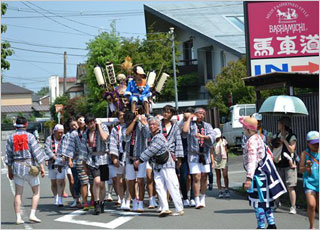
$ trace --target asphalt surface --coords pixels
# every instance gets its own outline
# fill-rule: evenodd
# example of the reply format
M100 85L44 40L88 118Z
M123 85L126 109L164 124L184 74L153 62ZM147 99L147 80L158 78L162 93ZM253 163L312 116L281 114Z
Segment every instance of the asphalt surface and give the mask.
M24 225L15 225L16 218L13 207L14 193L14 183L7 178L7 170L1 158L1 229L95 229L108 228L131 229L231 229L252 229L256 228L256 219L253 210L249 205L245 197L232 190L230 199L218 199L216 186L212 191L207 191L206 208L198 210L194 208L185 208L185 214L182 216L170 216L163 218L159 218L156 210L145 209L144 213L140 214L129 212L122 212L111 202L107 203L106 208L107 212L98 216L93 216L91 211L86 212L68 207L73 202L71 197L64 199L65 207L59 208L53 205L53 199L50 187L50 182L47 176L41 179L41 197L36 216L41 219L42 223L33 224L28 221L28 217L31 209L31 188L25 183L22 208L23 212ZM275 213L276 223L278 228L287 229L304 229L308 228L309 224L307 217L301 214L293 215L289 214L287 210L279 210ZM241 185L244 179L244 171L242 165L242 157L235 157L230 160L229 168L229 172L230 187L236 188ZM4 156L5 142L1 142L2 157ZM174 207L172 203L170 205L172 211L174 211ZM145 207L149 203L145 198ZM318 218L315 226L319 226ZM66 191L69 192L68 185Z

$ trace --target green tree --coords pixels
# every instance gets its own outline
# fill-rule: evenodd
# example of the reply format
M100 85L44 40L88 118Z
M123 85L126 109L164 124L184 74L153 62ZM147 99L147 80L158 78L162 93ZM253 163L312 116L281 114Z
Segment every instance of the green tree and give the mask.
M82 113L80 114L85 114L88 112L87 103L86 97L80 96L82 97L76 97L69 100L65 106L65 117L75 117L77 114Z
M215 81L210 81L206 84L206 88L209 92L210 98L209 107L218 107L221 115L227 115L228 111L228 97L230 93L232 93L233 99L233 104L255 103L256 97L254 87L249 86L245 86L244 82L241 78L247 77L245 57L235 62L231 62L225 67L224 67L219 75L217 75Z
M49 87L43 87L35 94L38 96L42 96L40 97L47 95L48 95L49 91Z
M11 47L9 42L5 41L1 41L1 70L9 70L10 68L10 64L6 59L7 57L12 55L13 54L13 50L9 48ZM5 15L7 8L7 4L5 3L1 3L1 16ZM1 34L6 32L7 28L7 27L5 24L1 24ZM1 79L2 81L2 78Z
M105 89L99 88L94 73L94 67L99 64L103 69L107 61L110 61L117 64L118 63L120 64L123 60L120 59L118 55L121 48L121 39L117 36L113 26L113 31L110 33L105 32L98 35L95 39L90 41L87 46L88 50L89 50L87 64L87 71L88 69L86 80L90 93L88 97L88 105L93 114L96 116L106 117L107 113L107 106L106 102L103 97ZM114 65L117 73L121 66Z

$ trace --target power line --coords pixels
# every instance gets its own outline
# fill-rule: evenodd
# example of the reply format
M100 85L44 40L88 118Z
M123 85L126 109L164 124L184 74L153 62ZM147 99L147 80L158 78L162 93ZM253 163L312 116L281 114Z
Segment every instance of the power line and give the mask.
M14 49L26 51L39 53L43 53L57 55L63 55L61 56L65 55L63 53L59 53L47 51L43 51L35 50L28 49L16 47L11 46L13 47L10 48ZM86 55L70 54L67 55L69 56L73 56L86 57Z
M35 82L47 82L47 80L41 80L43 81L39 80L35 80L24 78L18 77L8 76L6 75L2 77L7 78L11 78L21 80ZM48 78L48 77L49 76L45 77ZM43 76L42 79L44 78Z
M69 21L77 23L82 25L91 27L96 28L100 29L99 28L99 27L94 26L86 24L86 23L79 22L71 19L68 19L64 17L51 12L51 11L45 9L30 2L27 2L30 4L49 13L64 19Z
M51 12L54 12L66 14L71 13L69 14L76 13L81 13L79 14L90 13L94 12L107 13L123 12L143 12L139 9L122 10L120 11L107 11L103 10L99 11L100 10L88 11L64 11L59 9L59 10L52 9ZM21 8L9 6L8 7L7 9L19 11L28 12L33 12L26 8Z
M67 32L63 31L51 30L39 28L33 27L24 26L11 24L6 24L7 26L18 27L22 28L31 29L43 31L54 32L56 33L69 34L84 36L86 34L79 33ZM89 35L87 36L91 36L95 37L95 35Z
M40 61L36 60L30 60L18 59L10 58L9 60L17 61L26 62L37 63L52 64L57 64L62 65L65 63L53 62ZM71 63L67 63L67 65L79 65L77 64Z
M50 20L51 20L65 27L81 33L93 36L93 35L90 34L79 30L69 26L65 25L66 24L61 23L58 21L49 17L48 17L42 13L35 9L34 9L28 5L24 2L20 2L29 8L42 15Z
M60 15L56 14L56 18L57 17L61 16L63 13L65 17L72 16L98 16L117 15L122 14L129 15L130 17L130 13L133 14L143 14L144 12L140 10L136 9L138 10L131 10L111 11L68 11L54 10L50 10L51 12L58 11L56 12L61 14ZM184 8L177 8L163 9L159 9L159 11L168 12L173 11L192 10L207 9L211 11L212 11L212 8L218 7L237 6L242 5L242 1L241 3L227 4L216 5L206 6L196 6ZM31 11L27 9L20 8L8 7L8 9L13 10L32 13L32 11ZM90 13L93 12L95 13ZM42 16L37 16L40 17Z
M31 43L23 41L15 41L8 39L4 39L2 40L7 41L11 43L22 44L33 46L43 47L52 48L65 49L82 50L87 51L87 49L75 47L67 47L57 46L47 45L41 44Z
M100 27L95 26L84 23L70 19L66 18L63 16L53 13L50 11L45 9L30 2L27 2L30 4L38 8L47 12L56 16L72 22L89 27L97 29L101 29ZM127 34L140 34L142 33L138 33L124 32L120 32L118 33ZM110 32L111 32L111 30L103 29L104 30Z

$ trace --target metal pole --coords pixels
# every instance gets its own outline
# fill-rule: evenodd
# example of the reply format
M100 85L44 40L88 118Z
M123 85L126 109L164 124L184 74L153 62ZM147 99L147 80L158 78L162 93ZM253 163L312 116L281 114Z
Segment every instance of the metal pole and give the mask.
M66 92L66 79L67 65L66 60L67 62L67 53L65 50L64 55L64 75L63 90L63 94L67 93Z
M173 63L173 70L174 78L175 100L175 105L177 111L178 109L178 92L177 87L176 70L175 54L174 37L174 28L172 27L170 27L170 31L169 34L171 34L172 49Z

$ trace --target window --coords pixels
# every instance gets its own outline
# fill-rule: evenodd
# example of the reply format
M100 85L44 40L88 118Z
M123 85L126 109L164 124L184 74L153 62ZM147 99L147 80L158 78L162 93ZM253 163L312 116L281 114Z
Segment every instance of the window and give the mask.
M227 19L235 26L242 31L244 31L244 16L226 16Z
M193 51L193 40L189 40L183 43L184 64L185 65L187 66L192 64L192 59L194 58Z
M256 112L255 108L241 108L239 111L239 115L242 116L249 116Z
M212 80L213 78L212 60L212 51L210 50L211 51L206 51L206 64L207 76L207 80Z

